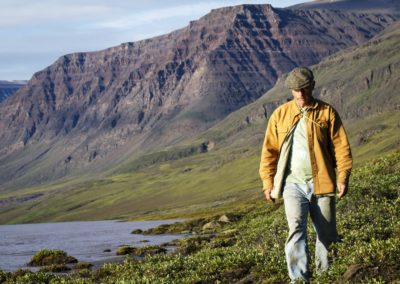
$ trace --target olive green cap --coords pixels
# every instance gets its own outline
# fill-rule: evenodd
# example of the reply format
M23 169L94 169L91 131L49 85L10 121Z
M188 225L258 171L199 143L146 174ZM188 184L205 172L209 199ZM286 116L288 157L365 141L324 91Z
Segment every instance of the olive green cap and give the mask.
M297 67L290 72L285 82L287 88L292 89L299 90L309 86L314 83L314 79L313 72L309 69L305 67Z

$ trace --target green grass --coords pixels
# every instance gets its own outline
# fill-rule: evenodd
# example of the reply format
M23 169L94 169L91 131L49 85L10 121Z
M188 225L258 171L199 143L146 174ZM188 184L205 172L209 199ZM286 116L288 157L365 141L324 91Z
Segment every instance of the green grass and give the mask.
M247 283L289 283L284 256L284 247L287 231L282 202L268 203L261 199L250 205L243 205L238 211L242 212L236 221L223 225L215 231L216 235L209 237L196 237L183 240L176 254L148 256L141 260L129 259L121 264L105 264L100 270L93 272L86 271L84 277L74 273L67 277L48 274L36 274L20 271L10 274L0 272L0 279L9 283L31 283L35 281L42 283L233 283L240 281ZM398 260L400 249L400 212L399 208L400 178L400 151L395 151L356 168L351 178L349 194L337 202L337 214L338 230L342 240L333 246L331 255L333 263L329 271L320 275L312 274L311 283L398 283L400 279L400 266ZM309 224L311 260L312 264L315 238L311 224ZM347 278L346 270L354 266L358 267L357 273ZM174 226L175 229L186 229Z
M398 120L399 113L394 111L368 117L362 120L354 121L348 123L348 132L351 138L349 142L353 145L352 150L356 165L360 164L373 157L379 156L391 150L400 148L400 127ZM364 132L371 132L372 135L368 136L365 142L360 144L360 138ZM376 132L372 130L377 129Z
M258 156L253 156L236 159L231 157L221 158L219 153L208 153L165 163L151 166L141 171L116 175L102 180L80 184L69 190L56 190L57 194L49 194L38 200L28 202L10 211L3 211L0 217L1 222L25 223L34 221L65 220L77 220L128 218L146 218L163 216L163 218L179 217L180 218L199 213L206 212L222 205L228 205L239 200L253 199L259 189L257 172L258 164Z

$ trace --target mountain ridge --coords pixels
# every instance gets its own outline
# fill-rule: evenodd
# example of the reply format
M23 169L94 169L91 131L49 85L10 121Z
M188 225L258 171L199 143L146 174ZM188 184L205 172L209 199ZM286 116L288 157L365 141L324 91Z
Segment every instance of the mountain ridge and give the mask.
M311 11L276 9L269 5L240 5L227 8L216 9L184 28L165 35L132 43L126 43L97 52L71 54L60 57L54 64L39 72L5 104L0 105L0 112L5 115L0 118L0 157L1 187L34 184L75 174L81 174L82 170L100 173L112 165L120 163L128 156L139 156L144 153L172 145L208 128L233 111L254 101L275 83L278 77L295 66L314 64L324 57L346 47L360 44L397 19L390 15L357 14L338 11L319 10ZM351 22L359 28L346 29Z

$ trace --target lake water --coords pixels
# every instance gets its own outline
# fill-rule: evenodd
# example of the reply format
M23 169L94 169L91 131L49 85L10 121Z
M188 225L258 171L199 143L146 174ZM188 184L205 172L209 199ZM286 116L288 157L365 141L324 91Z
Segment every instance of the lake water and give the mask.
M33 224L7 225L0 225L0 269L7 271L15 271L18 267L25 268L31 257L39 250L44 248L51 249L59 249L83 262L94 262L108 260L116 257L116 250L118 246L123 245L143 246L144 245L156 245L174 240L182 237L182 235L147 235L131 234L131 230L138 229L144 230L163 224L173 223L179 220L165 220L161 221L126 222L112 221L72 222ZM110 250L110 252L105 252L105 250Z

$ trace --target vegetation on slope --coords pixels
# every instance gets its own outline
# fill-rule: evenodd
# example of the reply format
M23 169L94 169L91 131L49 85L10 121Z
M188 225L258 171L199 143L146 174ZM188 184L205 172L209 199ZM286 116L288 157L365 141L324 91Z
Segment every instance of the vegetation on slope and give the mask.
M283 283L288 281L284 256L284 246L287 230L282 203L271 204L261 200L251 205L247 205L245 209L241 207L237 210L244 213L238 221L228 223L216 229L216 236L191 242L198 249L192 249L187 253L181 253L147 256L141 260L133 259L127 260L122 264L106 264L100 269L90 273L86 270L84 279L76 273L68 276L58 276L49 274L18 271L12 274L0 272L0 282L9 283L160 283ZM400 253L400 212L399 208L400 178L400 152L396 151L383 157L373 160L354 171L351 180L349 193L345 198L338 201L337 208L338 229L342 240L334 245L331 256L335 259L330 271L321 275L313 275L312 283L329 283L395 283L400 281L400 265L397 258ZM310 251L314 250L315 237L312 233ZM312 231L311 224L308 229Z
M162 151L149 154L123 164L116 168L112 167L106 175L87 176L83 175L71 180L0 193L0 223L20 223L75 220L182 218L226 211L233 207L239 202L251 202L261 197L259 190L261 184L258 174L259 159L267 118L276 106L290 97L290 93L284 86L284 75L278 81L275 87L258 100L231 114L225 119L204 133ZM317 84L315 94L338 109L348 131L356 166L369 159L400 148L398 115L400 103L398 93L400 78L400 26L399 22L371 41L359 47L346 50L328 57L319 64L312 67L315 72Z

